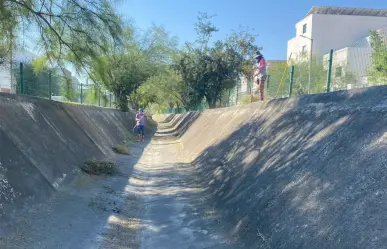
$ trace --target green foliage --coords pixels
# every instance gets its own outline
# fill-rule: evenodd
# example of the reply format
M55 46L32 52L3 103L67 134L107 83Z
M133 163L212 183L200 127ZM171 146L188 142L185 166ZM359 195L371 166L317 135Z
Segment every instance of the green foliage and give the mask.
M310 88L310 93L320 93L324 92L326 81L327 72L324 67L324 63L319 60L318 56L314 56L310 66L309 58L307 53L300 58L291 61L290 64L295 66L294 76L293 91L293 95L299 95L308 94L309 90L309 66L311 71ZM290 79L288 78L284 83L287 90L288 88ZM288 71L290 72L290 68Z
M40 49L44 52L44 56L54 65L63 67L66 62L70 62L78 69L87 69L91 61L102 53L106 51L106 44L112 42L116 43L120 40L121 34L121 23L120 19L115 12L109 1L103 0L91 0L87 1L73 0L68 0L64 1L54 0L47 1L43 0L3 0L0 4L0 24L1 44L5 44L6 48L10 46L14 41L15 34L21 34L20 30L37 30L34 34L38 36Z
M34 59L33 59L31 64L32 64L33 69L35 74L37 74L43 70L46 70L48 67L48 61L46 57L42 57Z
M110 49L109 54L98 59L93 62L92 73L93 77L97 83L102 85L107 89L115 94L117 98L116 106L125 112L128 108L127 104L129 95L132 105L139 105L140 97L136 94L143 94L147 92L144 90L137 91L138 88L153 76L160 74L166 70L174 55L177 44L176 39L170 38L167 32L161 27L155 26L143 34L135 35L134 27L128 27L125 33L125 38L119 47L113 45ZM155 99L153 96L147 95L141 100L144 104Z
M124 144L121 144L117 145L118 146L112 148L115 153L125 155L131 155L133 154L129 151L128 146L129 145Z
M119 170L116 164L112 162L106 161L94 160L90 160L85 162L85 164L80 168L86 173L92 175L113 175L119 173Z
M87 87L89 89L85 90L84 91L84 97L85 103L89 104L94 105L98 104L99 100L99 94L98 96L99 91L97 87L94 85L92 85Z
M368 82L372 85L378 85L387 83L387 52L386 39L380 35L377 31L370 31L370 41L372 50L371 59L371 69L368 73Z
M23 66L24 88L24 94L38 97L49 98L49 81L50 77L49 75L51 70L51 90L53 95L60 95L61 89L61 81L60 77L56 74L55 70L48 69L37 72L34 67L32 63L24 63ZM20 65L14 65L14 74L16 79L17 87L17 92L20 93L21 91L21 76Z
M180 57L178 61L174 64L174 69L181 75L182 83L182 87L178 90L181 97L183 106L187 109L189 109L197 105L203 99L205 90L203 84L203 74L205 73L206 67L205 61L201 50L197 49L193 49L189 51L182 52Z
M232 47L235 51L237 53L242 57L242 60L239 60L240 66L239 64L240 73L246 77L248 81L253 81L254 76L255 72L255 60L252 55L258 50L258 46L254 45L255 41L255 35L251 34L252 30L247 27L240 27L239 30L235 31L227 38L226 42L227 46Z
M252 78L254 61L252 56L256 48L253 44L255 41L255 37L249 33L249 30L243 29L234 33L223 41L217 41L210 46L208 43L214 32L219 30L211 23L211 16L201 13L198 18L196 25L195 24L198 36L197 46L188 43L186 47L174 64L174 68L181 76L182 82L179 94L181 95L183 106L188 110L197 107L201 102L205 98L210 108L215 108L218 100L220 100L224 92L235 87L236 81L240 74L246 74Z
M76 101L76 92L74 88L73 87L71 78L63 77L62 78L62 90L61 88L62 96L64 96L65 97L67 101Z
M134 110L138 110L140 108L138 107L147 108L149 104L156 102L157 98L156 92L151 89L152 86L148 84L143 84L136 90L131 94L129 96L129 101L131 105Z
M266 81L266 96L265 98L269 99L278 97L287 96L289 91L288 90L290 75L288 69L288 65L286 61L270 61L269 64L270 62L268 69L268 77ZM281 80L283 80L282 85L279 84L281 84Z
M196 42L200 43L201 49L202 50L206 50L208 47L208 43L211 38L213 35L213 33L219 31L215 25L211 22L211 19L215 16L212 16L207 13L199 12L199 14L197 18L197 22L195 24L195 29L198 36L198 40Z
M138 107L146 108L152 104L157 104L157 107L153 105L153 109L158 111L169 108L178 107L182 105L183 99L179 92L182 88L182 81L180 75L175 72L172 68L167 68L169 69L164 70L158 74L151 77L134 92L129 96L129 101L133 109L138 109Z
M158 98L158 103L163 106L170 108L177 107L179 108L183 103L183 98L182 94L184 87L181 75L171 68L170 68L161 74L156 76L149 79L147 83L151 85L153 90L156 91Z

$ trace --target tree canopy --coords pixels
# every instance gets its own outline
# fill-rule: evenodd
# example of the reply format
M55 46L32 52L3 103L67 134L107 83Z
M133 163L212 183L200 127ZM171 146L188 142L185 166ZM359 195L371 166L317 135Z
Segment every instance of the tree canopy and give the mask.
M26 30L32 30L32 33L36 34L34 38L38 40L38 44L46 59L55 64L62 65L67 62L71 63L79 69L87 69L91 61L105 51L107 44L112 42L116 44L120 42L122 27L121 21L119 17L115 12L110 2L105 0L89 0L85 1L77 0L67 0L63 1L55 0L5 0L0 2L0 31L3 35L2 42L6 48L6 44L14 43L16 37L23 35Z
M386 39L381 36L377 31L370 31L370 40L372 52L371 53L371 67L368 73L368 81L372 85L387 84L387 50Z
M219 31L211 21L211 16L202 12L198 17L195 27L197 32L198 38L195 44L187 44L179 59L175 62L174 67L177 72L181 75L183 88L180 94L183 98L183 104L186 109L190 109L200 104L203 98L205 98L210 108L215 108L217 101L221 98L223 91L235 87L238 77L242 74L246 74L252 78L254 63L253 55L257 48L254 44L255 40L255 36L250 33L248 29L242 29L234 32L224 40L216 40L213 44L209 44L214 32Z
M137 91L138 88L153 76L161 74L166 71L174 56L177 44L176 38L170 37L164 28L155 26L143 33L137 32L133 27L129 26L125 29L125 34L122 43L118 46L114 44L110 44L110 48L106 54L93 61L92 68L92 75L96 84L102 85L107 89L115 94L117 107L123 110L127 110L128 106L128 97ZM132 95L131 99L133 102L134 98Z
M205 100L210 108L215 108L224 93L235 86L240 74L252 79L254 70L254 54L257 49L255 38L250 29L242 27L222 39L213 39L218 29L212 22L212 16L206 13L200 13L194 27L198 37L192 42L186 42L184 47L179 48L177 39L169 34L163 27L156 25L142 32L130 23L123 23L108 0L63 0L5 0L0 3L0 33L4 35L0 39L0 64L5 62L15 43L26 30L31 30L38 42L38 48L42 53L42 57L33 61L32 66L36 77L40 72L50 68L64 68L70 63L79 72L87 74L94 86L90 88L89 98L95 99L94 95L101 91L107 90L113 93L117 107L125 111L130 108L146 107L154 103L165 108L182 107L188 110L193 109ZM76 98L76 90L67 92L70 99Z

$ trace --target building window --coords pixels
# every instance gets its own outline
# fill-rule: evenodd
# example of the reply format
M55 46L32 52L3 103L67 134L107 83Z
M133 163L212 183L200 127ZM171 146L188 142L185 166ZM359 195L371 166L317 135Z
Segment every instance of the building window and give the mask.
M337 77L338 78L343 76L343 68L341 67L336 67L335 72L335 77Z
M303 46L302 47L302 52L303 54L307 52L307 46L305 45Z
M303 27L303 33L304 35L307 31L307 24L304 24Z

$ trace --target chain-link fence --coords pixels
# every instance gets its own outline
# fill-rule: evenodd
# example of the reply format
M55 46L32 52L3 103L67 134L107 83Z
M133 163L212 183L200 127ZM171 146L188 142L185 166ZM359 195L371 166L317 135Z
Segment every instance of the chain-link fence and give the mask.
M268 71L268 75L265 88L265 98L269 99L310 94L322 93L343 90L347 90L387 84L387 29L381 29L383 30L371 31L369 36L354 43L346 47L333 51L321 56L311 56L305 53L305 56L300 56L297 60L281 61L269 61ZM242 91L241 95L239 99L248 101L234 102L236 105L259 100L253 96L246 98L246 96L257 94L256 92Z
M1 84L0 82L0 91L3 92L27 95L63 102L69 102L107 107L114 107L115 98L113 94L93 84L85 84L79 81L77 77L73 76L69 70L61 68L54 68L36 71L31 63L25 62L13 62L2 66L0 69Z
M316 55L311 57L307 54L298 58L285 61L275 60L268 60L268 75L265 84L265 100L308 94L312 94L387 84L387 29L371 31L369 36L345 47L320 56ZM93 85L82 84L68 71L60 69L43 70L36 73L30 63L14 63L9 66L2 65L0 69L0 91L35 96L60 101L68 101L109 107L114 105L114 96L110 93ZM234 88L224 90L216 106L225 107L258 101L258 88L255 79L249 79L241 77L237 80ZM204 100L195 110L202 111L208 108ZM165 112L185 112L184 108L166 109Z
M371 31L369 36L354 43L349 46L333 52L332 61L332 75L331 90L342 90L356 88L362 88L372 86L387 84L387 30L383 29L381 30ZM324 55L324 61L328 61L329 55Z

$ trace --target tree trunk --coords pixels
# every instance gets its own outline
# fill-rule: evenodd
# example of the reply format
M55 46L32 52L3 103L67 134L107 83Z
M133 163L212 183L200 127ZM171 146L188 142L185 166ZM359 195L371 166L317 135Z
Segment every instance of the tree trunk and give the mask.
M207 102L210 109L212 109L216 108L216 100L218 99L214 98L213 99L211 98L205 97L207 98Z
M226 106L231 106L231 89L229 89L228 98L228 105Z
M175 105L173 102L169 102L168 105L169 103L169 112L172 113L172 111Z
M126 95L127 94L125 94L120 91L118 94L118 99L116 100L117 104L116 104L119 109L124 112L128 112L129 108L128 107L128 99Z

